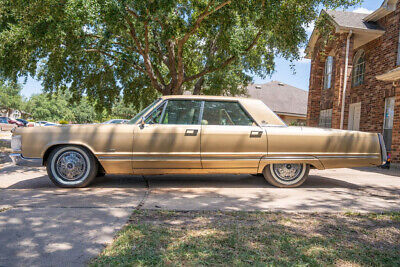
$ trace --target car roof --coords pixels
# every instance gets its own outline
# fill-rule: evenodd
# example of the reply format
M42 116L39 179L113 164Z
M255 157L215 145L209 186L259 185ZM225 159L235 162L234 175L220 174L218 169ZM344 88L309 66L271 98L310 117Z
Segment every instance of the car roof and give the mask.
M202 95L168 95L160 97L163 99L192 99L211 100L229 101L248 100L253 100L250 98L240 97L224 96L220 96Z

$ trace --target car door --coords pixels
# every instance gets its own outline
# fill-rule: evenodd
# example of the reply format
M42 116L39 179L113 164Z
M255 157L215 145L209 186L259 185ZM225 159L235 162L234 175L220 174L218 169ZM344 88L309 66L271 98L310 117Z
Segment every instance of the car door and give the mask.
M139 125L134 129L133 148L133 169L179 169L194 168L201 169L200 148L200 117L201 101L181 99L183 100L176 99L165 101L149 115L145 119L145 125Z
M234 101L205 101L202 119L201 142L201 148L202 166L206 169L224 169L247 168L258 168L259 162L262 156L267 155L267 139L265 131L259 126L255 122L239 103Z

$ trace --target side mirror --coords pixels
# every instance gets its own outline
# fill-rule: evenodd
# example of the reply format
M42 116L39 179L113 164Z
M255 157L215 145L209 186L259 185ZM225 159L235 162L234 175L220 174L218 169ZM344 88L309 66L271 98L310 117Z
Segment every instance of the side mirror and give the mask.
M145 125L145 118L143 117L141 117L139 125L140 128L143 129Z

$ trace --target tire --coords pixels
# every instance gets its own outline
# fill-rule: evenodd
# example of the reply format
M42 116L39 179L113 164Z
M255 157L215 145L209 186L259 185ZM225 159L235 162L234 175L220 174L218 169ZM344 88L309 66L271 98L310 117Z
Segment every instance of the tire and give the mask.
M282 188L292 188L297 187L304 183L304 181L308 178L309 170L310 168L308 164L302 163L290 163L288 164L271 164L266 166L263 171L263 175L267 182L274 186ZM279 170L291 170L291 172L288 176L284 177L284 174L280 173Z
M66 146L57 147L50 154L47 163L47 172L51 180L56 186L66 188L75 188L86 187L93 181L97 174L98 169L98 165L97 161L91 152L84 148L83 147L66 145Z

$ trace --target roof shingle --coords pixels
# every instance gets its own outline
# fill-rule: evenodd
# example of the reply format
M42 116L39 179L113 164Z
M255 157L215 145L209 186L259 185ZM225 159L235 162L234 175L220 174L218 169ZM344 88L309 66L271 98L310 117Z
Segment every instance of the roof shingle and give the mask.
M296 115L306 116L307 112L307 108L308 92L298 88L276 81L272 81L265 84L252 84L247 87L248 93L250 97L262 100L270 109L277 113L284 113Z
M366 22L365 23L364 18L368 16L370 14L359 13L344 11L331 10L327 10L326 13L341 27L360 29L369 30L382 30L382 29L377 23L373 22Z

